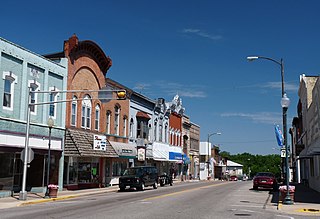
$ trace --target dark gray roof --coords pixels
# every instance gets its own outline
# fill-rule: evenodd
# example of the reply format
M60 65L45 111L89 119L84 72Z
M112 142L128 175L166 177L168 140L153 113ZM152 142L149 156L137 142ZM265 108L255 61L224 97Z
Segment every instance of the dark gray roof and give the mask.
M75 129L67 129L66 132L65 142L65 146L64 150L65 156L72 156L77 157L81 156L90 157L119 157L114 149L111 145L109 141L107 139L106 146L106 151L96 150L93 149L93 147L94 135L98 133L93 133L88 131L84 131Z

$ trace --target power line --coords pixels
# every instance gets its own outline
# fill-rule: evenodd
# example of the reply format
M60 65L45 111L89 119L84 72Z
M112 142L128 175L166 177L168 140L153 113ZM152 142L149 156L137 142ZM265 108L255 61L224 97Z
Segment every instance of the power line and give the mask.
M275 142L275 140L262 140L258 141L238 141L230 142L226 142L224 141L219 143L226 143L230 144L233 143L231 144L240 143L255 143L270 142Z

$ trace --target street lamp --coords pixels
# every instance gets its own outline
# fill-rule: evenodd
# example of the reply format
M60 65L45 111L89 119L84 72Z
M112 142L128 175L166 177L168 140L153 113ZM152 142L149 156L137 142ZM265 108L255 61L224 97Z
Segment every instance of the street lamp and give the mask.
M50 118L49 116L48 122L47 120L47 124L49 128L49 138L48 149L47 166L47 182L46 180L47 186L45 196L45 198L50 198L49 193L49 181L50 171L51 155L51 132L52 128L54 125L54 121L51 116Z
M214 133L208 134L207 143L208 141L208 156L207 160L208 166L208 180L210 176L209 170L210 162L210 154L209 156L210 148L210 137L214 135L221 135L221 133L219 132ZM214 172L214 169L213 170Z
M259 59L265 59L273 62L279 65L281 70L281 79L282 95L281 104L283 113L283 128L284 142L286 154L285 158L286 172L286 181L287 193L284 201L283 204L293 204L293 202L290 197L289 190L289 170L288 153L287 134L287 110L290 103L290 101L285 92L284 83L284 65L282 57L280 61L280 62L271 58L260 56L250 56L246 58L249 61L253 61Z

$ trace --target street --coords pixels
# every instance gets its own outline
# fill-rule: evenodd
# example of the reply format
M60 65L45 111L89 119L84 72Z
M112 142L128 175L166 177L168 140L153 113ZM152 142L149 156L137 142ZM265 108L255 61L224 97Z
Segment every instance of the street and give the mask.
M125 192L104 193L97 195L92 195L52 202L41 203L27 206L0 210L0 218L28 218L32 219L43 218L130 218L215 218L317 218L295 215L291 215L280 214L272 204L272 191L268 190L255 191L251 189L252 185L251 181L245 182L196 181L192 182L178 183L171 187L170 186L160 187L156 190L149 186L145 191L126 190Z

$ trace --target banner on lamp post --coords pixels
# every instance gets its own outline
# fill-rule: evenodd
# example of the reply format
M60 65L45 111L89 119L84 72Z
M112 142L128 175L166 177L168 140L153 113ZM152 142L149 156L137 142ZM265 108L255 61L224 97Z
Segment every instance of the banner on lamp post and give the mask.
M279 125L275 125L275 131L277 142L279 146L283 146L283 140L284 140L282 132L279 127Z

